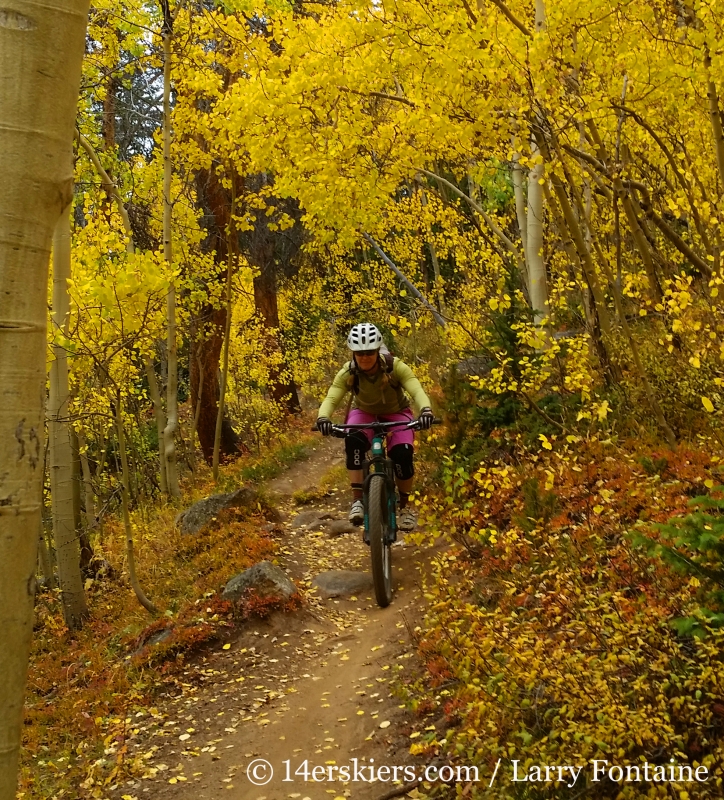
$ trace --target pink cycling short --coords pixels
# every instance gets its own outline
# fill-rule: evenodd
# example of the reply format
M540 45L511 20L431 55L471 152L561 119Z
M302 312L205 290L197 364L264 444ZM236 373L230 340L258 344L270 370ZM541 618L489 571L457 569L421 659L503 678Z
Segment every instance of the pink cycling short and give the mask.
M410 408L407 408L394 414L384 415L374 415L363 411L359 409L351 409L347 418L346 424L358 424L369 423L379 421L389 422L394 421L413 421L415 418ZM413 445L414 441L414 431L406 429L402 426L399 428L394 428L388 433L387 440L387 451L399 444L406 444ZM374 434L372 429L360 431L365 433L371 445Z

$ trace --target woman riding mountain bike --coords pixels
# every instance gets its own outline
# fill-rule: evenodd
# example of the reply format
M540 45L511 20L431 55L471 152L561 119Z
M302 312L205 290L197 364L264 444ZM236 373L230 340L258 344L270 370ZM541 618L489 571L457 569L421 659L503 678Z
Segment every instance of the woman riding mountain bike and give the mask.
M345 422L350 425L376 422L401 422L414 420L408 395L419 414L419 429L430 429L434 420L430 399L408 365L390 354L377 327L367 322L353 326L346 341L353 358L339 370L318 412L317 428L325 437L332 434L332 414L341 404L346 394L351 393L353 401ZM415 528L416 518L408 504L414 477L414 432L400 426L388 434L388 454L394 464L395 479L399 496L398 530L409 531ZM361 525L364 520L363 487L363 464L373 438L372 430L350 431L345 437L346 461L353 497L348 520L355 525Z

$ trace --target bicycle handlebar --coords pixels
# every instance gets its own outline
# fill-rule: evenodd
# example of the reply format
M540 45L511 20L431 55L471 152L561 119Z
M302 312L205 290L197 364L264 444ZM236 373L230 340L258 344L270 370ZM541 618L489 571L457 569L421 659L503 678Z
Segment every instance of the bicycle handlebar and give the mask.
M343 438L348 430L381 429L384 431L391 428L403 426L407 429L414 430L420 430L419 419L410 421L395 421L364 423L350 424L333 424L332 429L332 436L339 438ZM437 425L442 424L442 419L434 418L432 424ZM316 423L310 430L318 431Z

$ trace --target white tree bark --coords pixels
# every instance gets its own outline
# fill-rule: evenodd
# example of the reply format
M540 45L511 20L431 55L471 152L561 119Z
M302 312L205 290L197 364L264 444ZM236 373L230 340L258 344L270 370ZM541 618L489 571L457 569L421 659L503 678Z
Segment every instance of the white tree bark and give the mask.
M175 283L171 281L167 296L167 355L168 373L166 403L167 422L163 434L167 491L173 497L180 497L175 444L175 435L178 425L178 404L177 399L178 383ZM172 265L171 192L172 167L171 156L170 83L171 42L172 36L170 18L164 24L163 37L164 59L164 113L163 136L164 172L164 202L163 227L164 257L170 270Z
M525 181L523 169L520 165L520 154L518 151L518 138L514 133L512 137L513 157L512 178L517 219L520 233L522 250L524 255L526 271L520 276L530 297L530 286L529 277L527 273L528 253L527 210L525 194Z
M529 171L528 182L527 236L526 260L529 283L529 294L531 306L533 310L535 324L539 325L544 317L548 315L548 300L546 270L543 251L544 166L541 160ZM532 143L531 148L533 157L540 155L536 144Z
M0 800L15 800L21 733L22 709L32 625L43 465L43 400L45 393L48 265L53 231L63 208L70 202L72 187L71 150L88 7L88 0L61 0L45 5L27 0L5 0L0 15L0 173L3 183L0 195L0 419L0 624L3 645L0 651Z
M543 220L545 168L535 138L531 136L531 157L537 161L529 172L528 181L527 238L526 258L529 284L529 296L534 315L534 324L539 325L548 312L548 298L545 262L543 256ZM546 24L545 5L544 0L535 0L535 35L545 31Z
M80 565L80 550L74 503L73 458L70 424L68 420L70 395L67 351L62 343L52 345L53 357L49 372L48 426L50 440L49 457L53 529L64 618L69 630L79 630L87 611ZM67 335L70 300L68 292L68 281L71 276L70 225L70 203L59 218L53 241L53 286L52 321L54 334Z

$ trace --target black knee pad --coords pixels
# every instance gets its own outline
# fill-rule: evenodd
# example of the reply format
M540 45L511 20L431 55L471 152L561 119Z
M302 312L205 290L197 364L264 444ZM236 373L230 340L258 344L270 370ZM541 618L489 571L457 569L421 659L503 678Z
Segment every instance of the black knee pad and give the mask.
M345 436L346 466L348 470L362 470L365 453L369 450L370 444L365 434L360 431L355 431Z
M397 444L389 450L389 455L394 464L396 477L402 480L406 480L414 476L414 467L413 463L414 449L412 445L408 444Z

